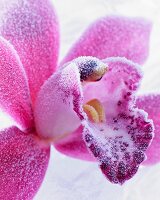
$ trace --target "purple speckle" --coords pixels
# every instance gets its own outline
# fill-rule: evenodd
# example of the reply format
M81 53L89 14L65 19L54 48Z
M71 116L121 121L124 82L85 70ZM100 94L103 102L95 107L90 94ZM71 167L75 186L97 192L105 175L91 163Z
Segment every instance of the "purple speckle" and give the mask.
M94 139L93 138L91 135L87 134L86 133L85 138L86 142L90 142Z
M120 101L118 101L117 105L120 106L122 105L122 102Z
M137 151L139 152L135 151L133 155L133 157L137 164L140 164L142 161L143 163L143 161L145 158L145 156L143 152L141 151Z

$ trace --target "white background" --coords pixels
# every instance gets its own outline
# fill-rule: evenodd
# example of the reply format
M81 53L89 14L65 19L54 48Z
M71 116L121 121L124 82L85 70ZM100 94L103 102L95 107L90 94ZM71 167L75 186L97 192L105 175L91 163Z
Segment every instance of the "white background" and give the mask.
M35 198L35 200L107 200L160 200L160 164L152 167L147 167L141 168L135 177L122 186L112 185L102 175L96 164L95 164L66 157L52 149L49 167L44 181L40 189ZM139 93L160 92L160 0L55 0L53 1L60 19L61 33L61 52L60 57L63 57L71 45L81 34L89 24L99 17L111 14L120 14L128 16L143 16L148 18L153 21L154 24L151 39L149 59L143 67L144 77ZM1 128L9 125L8 118L4 118L4 114L2 112L0 116L1 120Z

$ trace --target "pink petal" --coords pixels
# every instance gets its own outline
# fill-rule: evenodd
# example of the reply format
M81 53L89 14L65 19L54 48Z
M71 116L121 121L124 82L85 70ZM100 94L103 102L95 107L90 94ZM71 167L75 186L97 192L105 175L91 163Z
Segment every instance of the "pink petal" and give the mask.
M143 109L147 112L148 112L149 117L153 120L155 127L155 137L154 137L152 142L150 146L147 150L146 152L147 156L147 160L142 164L148 165L151 164L155 164L159 162L160 160L160 95L156 95L140 96L137 100L136 104L139 108Z
M10 114L20 126L20 127L24 129L31 128L33 125L33 120L31 107L30 102L29 90L28 88L27 79L22 65L16 51L14 49L12 45L10 44L4 39L0 37L0 90L0 102L1 108Z
M141 74L135 64L131 62L124 59L118 58L106 59L106 62L109 66L109 70L99 83L98 81L92 88L90 87L86 92L95 89L95 96L97 93L97 98L100 98L106 110L106 123L98 124L86 123L86 126L84 130L84 138L87 145L89 149L97 159L100 163L100 167L105 176L113 183L119 183L121 184L132 177L137 171L140 164L144 161L145 157L145 152L149 145L152 139L153 135L153 126L151 121L147 119L147 115L145 112L134 107L134 103L135 93L138 87L141 78ZM100 92L105 95L106 101L102 98L104 96L99 96ZM96 84L101 84L101 92Z
M82 93L80 83L79 71L77 67L73 62L71 64L61 70L50 77L41 88L40 92L39 92L36 100L34 113L35 119L36 128L40 136L47 139L51 139L54 141L70 133L74 130L79 127L80 123L81 111Z
M13 44L19 55L28 77L32 100L34 101L37 93L44 82L55 70L57 63L59 43L59 33L57 19L56 15L52 6L49 0L17 0L11 1L3 1L0 3L0 7L6 7L3 11L4 15L2 18L2 22L0 30L2 35Z
M22 132L16 127L12 127L0 132L0 188L0 198L4 200L14 199L15 200L28 200L32 199L39 188L42 182L47 168L49 157L50 151L48 147L43 147L35 140L35 136L31 134L27 135Z
M151 28L151 23L143 18L130 18L119 16L108 16L98 20L89 27L84 33L81 37L73 46L65 58L62 62L63 64L77 57L82 56L94 56L100 59L103 59L108 57L117 56L125 57L135 62L139 63L143 63L146 59L148 55L149 44L149 40Z

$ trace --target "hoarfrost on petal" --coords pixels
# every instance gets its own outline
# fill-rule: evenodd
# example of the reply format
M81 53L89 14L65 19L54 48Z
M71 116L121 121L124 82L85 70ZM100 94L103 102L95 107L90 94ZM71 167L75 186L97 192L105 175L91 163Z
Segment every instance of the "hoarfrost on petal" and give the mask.
M33 120L29 90L26 75L21 62L17 53L11 44L7 41L1 37L0 38L0 75L1 73L0 80L0 105L1 109L7 112L18 124L22 129L25 129L32 128L33 124Z
M16 0L12 1L8 0L1 0L0 4L2 16L1 17L0 28L0 32L2 36L11 42L14 46L19 55L28 77L29 85L32 100L34 103L37 93L45 80L49 78L55 70L57 66L58 53L59 47L59 30L58 21L57 17L50 0Z
M5 200L12 199L20 200L24 199L25 200L32 199L36 193L40 186L43 180L48 164L50 151L49 147L43 146L39 143L38 139L36 140L35 132L34 134L31 133L28 135L19 130L17 127L10 127L0 132L0 195L1 199Z

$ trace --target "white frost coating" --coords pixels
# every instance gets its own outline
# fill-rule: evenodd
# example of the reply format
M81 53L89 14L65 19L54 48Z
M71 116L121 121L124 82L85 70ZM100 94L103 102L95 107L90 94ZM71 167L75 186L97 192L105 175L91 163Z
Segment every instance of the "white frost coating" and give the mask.
M143 72L141 68L141 65L135 63L130 60L129 60L124 57L115 57L117 58L113 57L110 57L105 59L102 61L107 63L108 62L115 63L113 62L117 63L116 62L121 60L122 61L125 63L126 63L132 66L133 64L139 74L142 76L143 76Z

